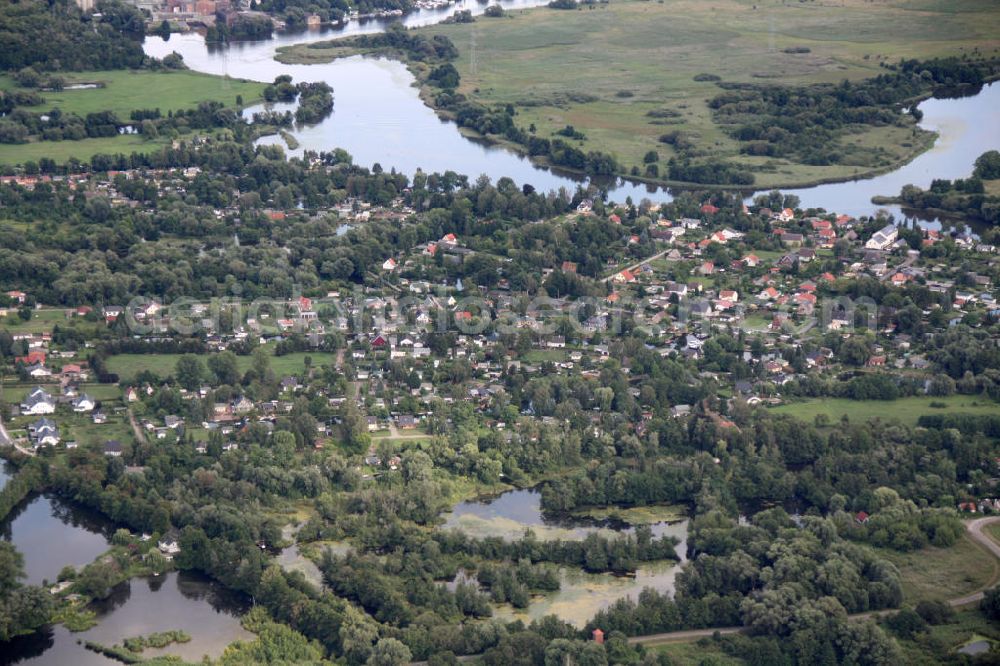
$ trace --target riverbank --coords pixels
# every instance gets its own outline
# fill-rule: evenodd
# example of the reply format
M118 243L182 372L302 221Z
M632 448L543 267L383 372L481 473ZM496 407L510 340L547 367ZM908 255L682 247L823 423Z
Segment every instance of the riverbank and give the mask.
M478 18L474 24L440 25L408 32L419 37L448 37L459 53L451 62L462 79L457 91L472 101L492 108L510 105L516 110L515 123L524 130L535 127L534 137L555 139L569 125L582 137L563 139L576 150L612 154L621 167L617 174L632 181L656 186L714 188L734 190L807 187L870 178L900 168L933 146L936 134L917 128L913 119L903 115L898 124L853 126L837 141L843 164L819 166L781 158L750 156L718 123L707 101L724 92L714 81L760 85L771 79L761 79L761 69L781 73L781 85L800 86L871 78L883 72L888 54L925 58L958 52L965 45L987 39L979 29L933 43L913 39L913 14L896 6L821 8L807 14L794 7L756 11L738 4L723 13L674 1L663 7L642 2L623 2L592 10L564 11L542 8L509 13L503 18ZM355 55L384 56L402 60L422 85L421 99L441 117L454 118L440 103L448 97L426 83L430 68L397 49L364 48L347 39L280 48L276 57L282 63L316 64ZM699 161L725 161L755 174L754 185L695 183L668 177L668 160L694 153ZM829 13L832 22L860 22L859 13L871 13L866 19L877 25L900 19L899 25L883 26L886 40L876 48L865 36L871 31L820 37L811 21ZM784 26L773 47L761 50L761 20L770 14ZM527 155L525 144L493 134L484 136L465 129L463 134ZM681 151L658 140L666 133L679 133L695 148ZM709 25L720 32L725 48L706 38ZM971 16L949 17L942 22L964 24ZM539 166L553 166L552 162L534 155L531 162ZM557 169L582 175L585 171L559 164ZM994 12L988 12L986 23L998 22ZM934 12L921 12L921 23ZM660 37L642 40L651 31ZM725 60L718 59L720 49L728 54Z

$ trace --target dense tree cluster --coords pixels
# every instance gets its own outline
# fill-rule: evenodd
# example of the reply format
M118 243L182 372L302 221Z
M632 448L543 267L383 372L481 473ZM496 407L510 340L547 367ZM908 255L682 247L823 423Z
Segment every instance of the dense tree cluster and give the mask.
M945 179L934 179L927 190L909 184L902 187L899 196L900 202L905 206L916 209L942 210L963 215L973 219L994 224L1000 223L1000 197L986 195L983 180L1000 178L1000 154L996 151L989 151L978 158L973 176L967 179L957 179L953 181Z
M4 2L0 7L0 43L4 44L0 57L0 70L19 70L25 67L32 67L40 71L75 71L142 67L146 59L141 46L144 35L144 17L138 9L117 0L101 0L94 12L83 12L73 2L65 0L53 0L49 2L38 0L24 0L20 2Z
M23 557L8 541L0 540L0 642L7 641L22 634L31 633L49 622L54 603L48 591L41 587L24 585L20 580L25 576Z
M878 155L849 149L839 141L846 131L858 126L913 125L920 114L914 109L909 119L899 113L905 103L931 92L968 92L976 90L1000 65L997 61L971 61L955 58L924 61L908 60L889 67L891 71L870 79L855 82L845 81L838 85L828 84L794 88L782 85L718 83L725 91L708 102L715 120L727 127L730 134L742 144L741 151L748 154L787 157L802 163L819 165L844 164L867 166Z
M895 567L842 540L831 520L805 518L799 526L780 509L757 513L750 524L742 525L711 512L692 522L689 548L697 555L678 577L674 598L646 589L637 600L623 599L598 614L587 626L638 635L698 627L744 624L754 633L780 640L738 647L744 655L770 650L771 658L760 663L782 663L786 658L797 664L842 663L892 664L899 660L898 647L874 624L847 624L847 613L897 606L903 596Z

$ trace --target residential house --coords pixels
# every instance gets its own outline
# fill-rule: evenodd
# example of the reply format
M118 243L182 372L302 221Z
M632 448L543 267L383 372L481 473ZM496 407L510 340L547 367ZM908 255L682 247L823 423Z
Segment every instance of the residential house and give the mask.
M60 435L57 425L50 419L43 417L43 418L29 425L28 429L30 438L36 449L42 446L52 446L57 445L60 441Z
M181 549L179 544L180 534L176 529L170 529L158 541L157 546L161 553L167 557L167 559L172 559L172 556L180 553Z
M54 398L46 391L42 387L37 387L27 395L25 399L20 405L20 410L22 414L30 415L49 414L54 413L56 404Z
M898 228L893 224L888 224L880 230L875 233L865 244L865 248L883 251L888 249L897 241L899 232Z
M72 407L74 412L81 413L90 412L95 408L96 404L93 398L86 394L83 394L76 398L72 402Z

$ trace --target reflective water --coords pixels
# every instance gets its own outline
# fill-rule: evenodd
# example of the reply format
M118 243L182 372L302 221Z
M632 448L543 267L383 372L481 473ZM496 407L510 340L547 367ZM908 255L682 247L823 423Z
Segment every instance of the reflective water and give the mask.
M621 521L588 519L584 517L550 515L541 510L541 493L533 488L505 492L496 496L470 500L459 503L445 515L444 529L460 529L478 537L495 536L512 539L521 537L526 529L531 529L539 539L566 539L579 540L594 532L608 536L634 530L631 526ZM654 536L671 535L682 539L686 533L685 521L675 520L649 521ZM667 515L674 515L676 511L670 510Z
M190 642L144 651L143 656L177 655L187 662L199 662L205 654L214 658L220 656L227 645L236 640L251 640L255 637L241 627L239 618L249 610L250 601L197 574L173 572L160 577L132 580L116 587L110 598L92 606L99 616L99 624L86 632L72 633L61 626L51 627L34 635L17 639L9 643L0 643L0 666L11 664L38 665L66 665L93 666L120 663L87 649L80 643L90 641L110 646L130 637L171 630L183 630L192 638Z
M676 576L686 558L686 541L688 524L686 520L651 524L654 536L675 536L679 541L676 549L681 562L667 561L641 563L634 576L617 576L610 574L592 574L565 567L560 568L560 590L533 596L527 609L516 609L506 604L495 608L496 617L509 620L518 619L528 622L552 613L580 628L600 610L625 597L634 598L647 587L672 594ZM515 490L492 498L462 502L446 515L445 529L460 529L477 537L495 536L518 539L528 527L541 539L581 539L590 533L596 532L609 536L634 530L632 526L615 522L545 515L540 509L540 493L534 490ZM462 571L449 585L452 589L458 580L475 581Z
M285 65L273 60L277 47L383 30L388 21L376 20L363 23L353 22L341 29L279 34L272 40L208 47L199 34L175 35L167 41L155 36L146 37L145 51L158 58L177 50L193 70L269 82L280 74L289 74L296 80L323 80L335 88L335 112L320 124L294 130L300 149L329 150L340 146L352 154L358 164L369 166L376 164L412 175L419 167L426 171L454 171L474 178L483 173L495 181L507 175L520 184L530 183L540 190L575 189L582 179L533 165L528 160L504 148L484 144L462 135L455 124L441 119L419 99L413 77L399 61L356 57L319 65ZM928 185L933 177L955 178L970 175L974 158L986 150L1000 147L1000 85L993 84L974 97L959 99L934 99L922 102L923 126L941 133L934 149L896 171L870 179L794 190L805 206L820 207L853 215L869 215L877 208L870 203L872 195L895 195L904 184ZM671 199L669 191L619 180L613 187L612 198L621 202L627 196L663 201ZM465 2L446 9L416 12L401 21L408 26L433 24L463 7L480 14L485 5ZM544 0L516 0L500 3L510 11L546 4ZM262 140L268 143L284 143L278 136ZM901 210L888 208L899 217Z
M104 517L81 506L68 503L50 495L35 495L16 507L0 525L0 537L13 543L24 559L27 578L23 581L29 584L40 584L45 580L54 582L62 568L67 565L80 566L90 563L99 555L108 549L114 526Z
M14 471L10 463L0 460L0 491L5 486L7 482L13 475Z

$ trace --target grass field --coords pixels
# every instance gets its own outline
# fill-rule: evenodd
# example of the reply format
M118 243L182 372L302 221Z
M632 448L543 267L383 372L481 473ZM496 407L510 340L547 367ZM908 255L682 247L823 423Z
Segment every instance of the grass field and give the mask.
M913 666L935 666L943 662L940 655L953 655L957 649L974 640L987 639L993 641L1000 641L1000 625L991 621L982 613L977 610L967 610L957 613L949 623L931 627L926 638L914 641L897 641L903 651L904 663ZM931 652L932 648L940 652ZM975 663L970 660L965 663Z
M714 666L738 666L747 663L743 660L726 654L719 645L708 639L703 641L693 642L686 642L666 643L650 648L651 652L667 654L670 659L669 663L678 666L700 666L705 663Z
M915 425L920 416L926 414L953 414L957 413L973 415L993 414L1000 415L1000 404L981 397L961 396L957 395L943 398L911 397L898 399L894 401L857 401L833 398L813 399L788 404L773 408L773 412L791 416L812 423L818 414L825 414L830 420L831 424L835 424L846 414L851 421L865 421L877 418L885 420L896 419L908 425ZM931 401L947 404L947 408L935 408L930 406Z
M1000 567L995 559L964 534L961 539L949 548L938 548L930 546L919 550L906 553L888 549L877 549L879 556L895 564L900 572L905 604L914 604L923 600L946 600L977 591L996 583L1000 574Z
M137 374L143 371L150 371L161 377L172 375L180 355L176 354L122 354L107 358L109 371L118 374L122 381L128 381ZM301 375L304 370L304 360L306 356L311 357L313 367L318 368L335 362L336 354L315 351L314 353L297 353L271 357L271 368L279 378L288 375ZM237 359L240 372L246 372L252 362L252 356L239 356Z
M132 110L159 108L165 117L169 111L189 109L204 101L218 101L230 107L236 106L236 95L241 95L246 106L262 98L264 84L188 71L158 71L114 70L66 74L67 85L78 83L100 83L105 87L41 93L46 103L30 109L43 112L53 108L83 116L89 113L108 110L114 111L122 120L127 120ZM0 89L8 90L18 86L9 76L0 76Z
M22 164L28 161L38 162L42 158L50 158L61 164L72 158L84 161L89 160L94 154L114 154L118 153L129 154L133 152L147 153L161 148L168 144L168 139L147 140L138 135L121 135L116 137L89 138L77 141L46 141L21 144L0 144L0 164Z
M186 71L147 71L117 70L66 74L67 85L78 83L101 83L104 87L41 93L46 103L25 109L41 114L55 108L81 116L98 111L111 110L123 121L127 121L133 110L159 108L165 117L168 112L192 108L204 101L218 101L230 107L235 107L238 95L242 96L244 104L254 103L261 98L264 84ZM61 164L71 158L86 160L98 153L114 153L151 152L167 144L166 138L150 141L134 134L115 137L86 139L78 141L50 141L21 144L0 144L0 163L22 163L48 157ZM17 89L17 84L8 76L0 74L0 90Z
M959 12L949 0L915 2L907 0L786 3L773 0L660 0L617 0L571 11L542 8L512 12L500 19L478 18L474 24L439 25L421 29L421 33L448 35L461 53L455 64L461 76L460 92L486 104L515 104L519 126L536 125L538 136L547 137L568 124L587 135L576 147L612 153L624 167L641 166L644 153L654 148L659 154L662 174L673 149L656 141L661 134L676 129L691 134L700 153L726 158L769 171L757 174L757 187L806 183L861 175L868 167L799 165L773 158L738 156L736 144L712 121L706 101L721 91L713 82L692 80L701 72L720 76L724 81L799 84L866 78L879 74L881 62L958 53L978 47L988 53L1000 45L1000 6L990 0L967 0ZM907 160L927 146L909 127L883 127L846 138L860 149L883 147L886 164ZM343 48L310 48L299 46L281 50L281 58L289 62L317 62L351 54ZM646 114L663 109L679 115L657 121ZM788 47L808 47L809 53L785 53Z

